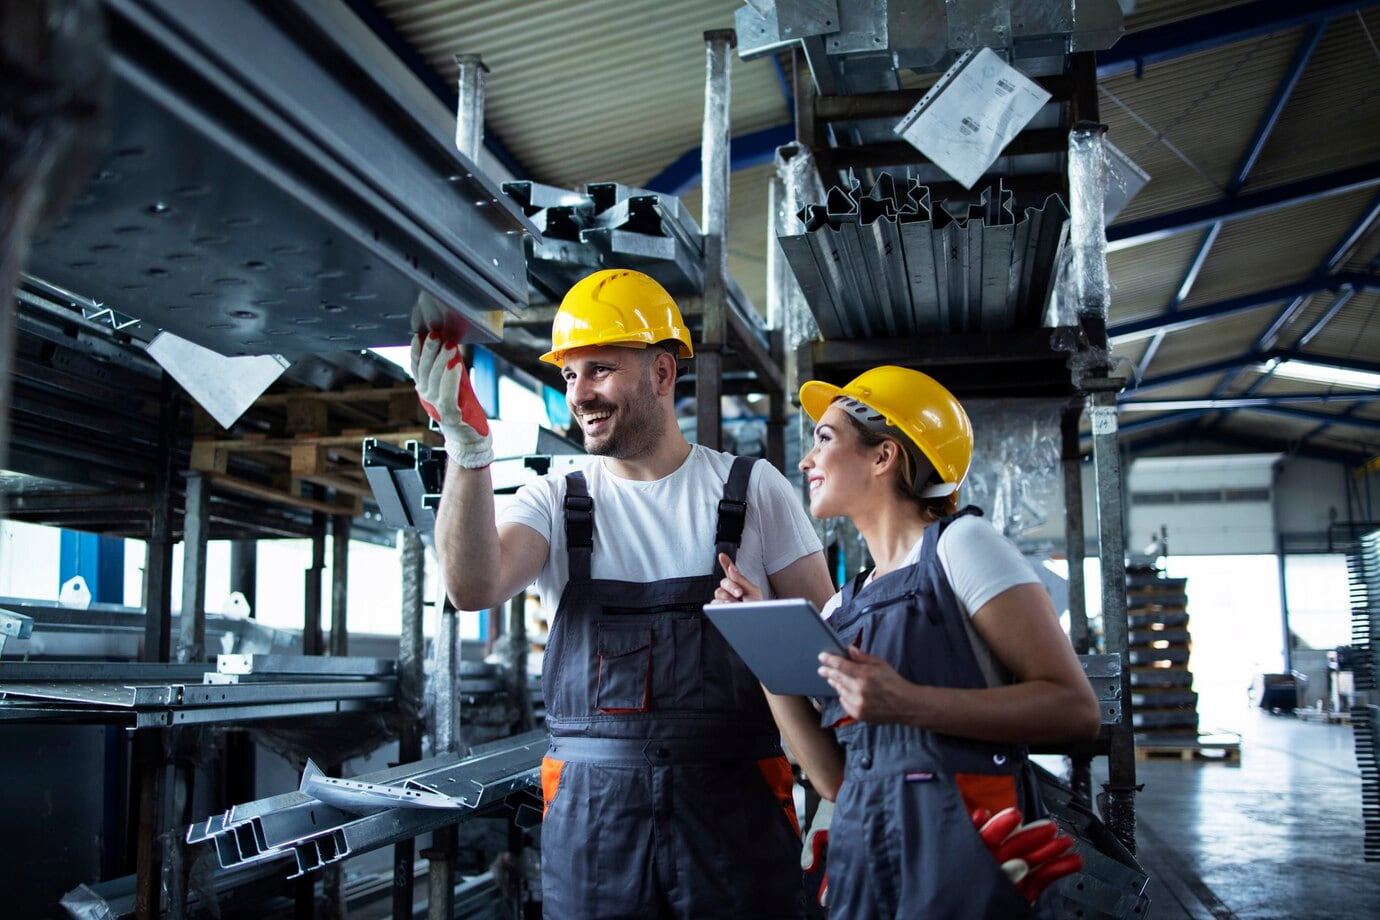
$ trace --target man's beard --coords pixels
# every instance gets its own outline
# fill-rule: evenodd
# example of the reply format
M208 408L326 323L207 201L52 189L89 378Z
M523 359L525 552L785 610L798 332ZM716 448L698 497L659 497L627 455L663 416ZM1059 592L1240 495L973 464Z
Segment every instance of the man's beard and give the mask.
M659 442L665 430L665 420L659 408L649 372L641 381L637 391L625 406L616 409L610 434L602 439L595 439L586 434L582 439L587 453L621 460L632 459L650 452ZM598 403L588 407L583 411L592 411L602 408L616 408L608 404Z

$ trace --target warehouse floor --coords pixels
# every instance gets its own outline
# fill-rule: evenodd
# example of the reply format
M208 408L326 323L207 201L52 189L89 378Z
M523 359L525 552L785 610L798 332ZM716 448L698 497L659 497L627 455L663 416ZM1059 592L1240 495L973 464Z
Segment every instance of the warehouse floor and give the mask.
M1306 920L1312 918L1371 920L1380 916L1380 864L1362 861L1361 784L1350 725L1306 722L1253 709L1242 711L1231 727L1242 735L1240 763L1151 760L1137 762L1137 781L1145 785L1137 800L1138 857L1151 880L1149 920Z

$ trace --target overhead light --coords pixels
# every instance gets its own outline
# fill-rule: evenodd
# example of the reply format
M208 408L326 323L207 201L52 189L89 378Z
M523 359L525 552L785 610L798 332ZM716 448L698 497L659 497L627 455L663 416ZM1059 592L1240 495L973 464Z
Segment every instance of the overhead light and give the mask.
M1330 365L1291 359L1285 360L1273 359L1269 362L1253 366L1257 372L1290 379L1371 391L1380 390L1380 373L1343 368Z

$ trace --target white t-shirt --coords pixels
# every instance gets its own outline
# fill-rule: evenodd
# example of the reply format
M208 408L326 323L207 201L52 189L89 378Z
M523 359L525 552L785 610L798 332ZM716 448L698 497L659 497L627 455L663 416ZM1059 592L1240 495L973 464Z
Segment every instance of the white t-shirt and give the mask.
M610 473L597 458L585 468L586 485L594 504L593 578L647 583L666 579L713 573L716 562L714 546L718 507L734 456L695 444L681 467L663 479L652 481L627 480ZM736 562L744 575L771 597L767 576L822 548L797 492L781 472L763 460L754 464L749 482L745 526ZM544 605L554 613L569 576L563 514L566 484L564 475L549 475L522 487L499 515L498 524L518 523L533 529L549 542L549 556L536 583Z
M966 515L950 523L939 538L937 556L962 611L970 616L1002 592L1016 585L1041 582L1038 577L1014 544L999 533L985 519L972 515ZM903 567L918 563L924 542L934 530L927 527L904 561ZM824 616L831 616L841 603L841 592L830 599L823 611Z

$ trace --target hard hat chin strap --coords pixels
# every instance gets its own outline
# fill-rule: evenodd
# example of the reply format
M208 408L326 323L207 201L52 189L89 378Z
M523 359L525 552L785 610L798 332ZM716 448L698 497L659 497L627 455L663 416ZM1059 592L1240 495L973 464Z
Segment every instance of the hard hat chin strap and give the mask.
M906 481L912 494L921 499L938 498L953 494L958 488L957 484L931 481L936 472L934 466L910 437L901 429L888 423L884 415L854 398L840 395L834 402L864 427L894 441L899 445L906 460Z

